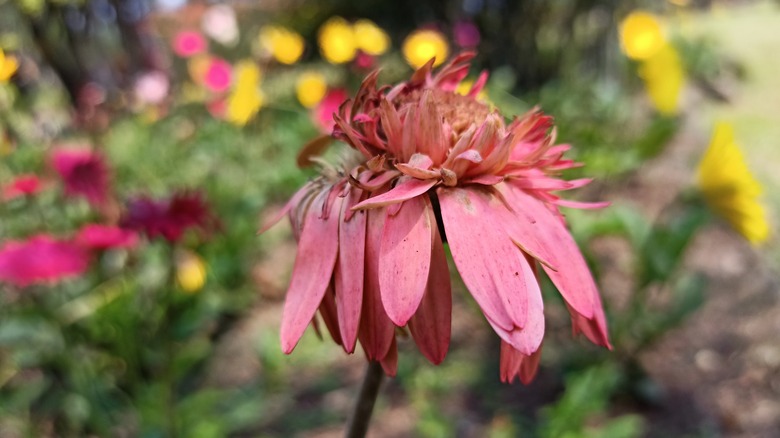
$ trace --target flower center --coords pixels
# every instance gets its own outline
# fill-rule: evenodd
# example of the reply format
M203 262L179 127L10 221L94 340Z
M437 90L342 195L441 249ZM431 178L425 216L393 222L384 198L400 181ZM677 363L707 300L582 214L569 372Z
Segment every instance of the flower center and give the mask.
M433 88L435 89L416 89L408 93L398 97L399 107L409 103L417 103L421 98L424 91L431 91L431 97L444 121L450 125L454 134L458 136L471 126L472 123L478 126L482 124L489 114L492 112L489 106L471 97L465 96L455 93Z

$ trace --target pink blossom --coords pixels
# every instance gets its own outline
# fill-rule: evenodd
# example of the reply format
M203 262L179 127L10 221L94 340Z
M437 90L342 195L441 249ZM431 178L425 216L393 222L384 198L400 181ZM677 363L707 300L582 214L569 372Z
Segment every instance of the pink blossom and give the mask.
M181 31L175 35L173 42L173 49L176 54L181 57L190 57L202 53L206 51L207 45L205 38L198 31Z
M42 234L23 241L7 241L0 248L0 280L22 287L38 283L53 283L68 277L80 275L88 269L90 257L88 251L79 245L69 241L56 240L48 235Z
M481 38L478 27L471 21L463 20L455 23L453 30L455 43L462 48L474 48L479 45Z
M340 88L329 90L317 106L314 108L313 115L314 120L321 131L326 134L332 133L334 126L333 116L337 113L339 106L348 98L346 90Z
M41 190L42 186L40 179L35 174L24 174L18 176L8 184L3 187L2 191L3 195L3 199L8 200L21 196L27 196L36 194Z
M151 238L162 237L171 242L178 241L187 229L193 228L208 233L217 227L218 222L211 212L202 194L198 192L188 192L184 191L173 194L170 198L154 199L146 197L140 197L130 201L127 208L128 212L122 223L123 227L141 232Z
M448 266L443 245L447 243L460 276L488 322L502 342L501 380L530 382L538 365L545 328L544 307L538 275L543 270L562 295L570 313L574 333L582 333L595 344L610 347L603 308L595 281L558 208L563 207L598 208L607 204L563 200L556 192L582 187L589 179L567 181L559 177L561 171L578 165L563 156L570 146L556 144L552 118L535 109L508 122L498 111L476 99L488 77L483 72L465 97L455 91L468 73L471 52L459 55L434 74L431 60L407 81L392 87L377 87L377 72L367 76L354 99L339 106L333 136L350 146L352 153L340 165L324 166L323 175L303 186L270 224L288 212L299 245L280 329L283 352L290 353L318 311L334 340L351 353L359 340L369 360L379 361L387 374L395 374L397 359L395 340L396 327L406 327L423 355L435 365L443 360L449 348L452 300Z
M58 148L52 152L52 166L62 179L65 186L65 194L72 196L83 196L92 204L98 206L103 204L108 199L110 188L110 176L108 167L102 155L95 151L87 149Z
M137 100L141 103L155 105L161 103L168 95L170 84L168 77L163 71L149 71L144 73L136 80L134 88L134 93Z
M209 64L209 65L204 76L204 83L207 88L212 91L218 93L224 92L230 87L232 80L232 66L225 60L217 58L213 58Z
M132 248L136 246L138 242L138 236L136 232L118 227L114 226L97 224L87 224L81 228L75 239L76 242L86 248L97 250L103 250L113 248Z

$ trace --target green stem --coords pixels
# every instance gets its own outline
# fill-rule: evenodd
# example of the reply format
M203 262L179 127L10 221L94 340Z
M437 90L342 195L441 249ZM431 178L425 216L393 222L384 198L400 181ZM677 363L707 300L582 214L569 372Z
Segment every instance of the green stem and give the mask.
M370 361L367 366L365 376L361 386L359 394L354 407L353 412L348 424L345 436L347 438L362 438L366 436L373 410L380 388L384 373L382 368L379 362Z

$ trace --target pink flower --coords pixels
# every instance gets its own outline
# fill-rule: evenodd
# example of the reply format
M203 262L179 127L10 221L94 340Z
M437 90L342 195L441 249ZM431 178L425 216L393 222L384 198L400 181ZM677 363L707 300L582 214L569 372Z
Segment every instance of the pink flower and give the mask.
M145 233L149 238L162 237L171 242L178 241L187 229L194 228L204 232L209 232L217 227L217 220L211 213L202 195L198 192L179 192L168 198L158 199L151 199L147 197L140 197L130 201L128 205L128 212L122 223L123 227Z
M313 112L313 117L319 129L326 134L331 134L333 130L334 126L333 116L338 112L339 106L348 98L346 90L340 88L329 90L320 102L315 108Z
M359 69L364 70L368 70L374 68L376 63L376 57L372 55L366 53L361 50L357 54L354 61L354 65Z
M18 176L8 184L3 187L2 191L4 200L9 200L21 196L37 194L41 189L42 185L39 178L33 174L24 174Z
M88 269L90 257L88 251L73 242L56 240L50 236L41 234L24 241L7 241L0 248L0 280L22 287L38 283L53 283L68 277L80 275Z
M108 167L102 155L97 152L87 149L72 149L60 148L54 150L52 154L52 166L62 179L65 186L65 194L72 196L83 196L92 204L98 206L104 204L108 199L110 187L110 177Z
M205 38L198 31L181 31L175 35L173 42L173 49L176 54L181 57L190 57L205 52L207 45Z
M217 58L211 59L211 61L204 75L204 85L211 91L218 93L224 92L230 87L232 79L232 66L227 61Z
M453 30L455 43L462 48L474 48L479 45L481 38L478 27L471 21L465 20L455 23Z
M96 250L103 250L113 248L132 248L136 246L138 242L138 235L134 231L121 228L114 226L95 224L88 224L81 228L75 240L78 244L86 248Z
M170 84L168 77L164 72L157 70L144 72L136 81L134 87L134 94L137 101L144 104L156 105L162 102L168 95Z
M556 144L552 119L535 109L507 124L500 113L476 99L488 76L483 72L466 97L454 91L467 74L472 53L457 57L433 75L433 60L415 72L411 79L394 87L376 88L377 73L368 75L354 99L343 104L335 118L334 136L353 148L352 162L324 169L323 176L302 187L286 206L298 243L298 252L285 304L281 332L282 351L290 354L317 311L336 342L351 353L359 340L369 360L380 361L388 374L395 374L397 358L395 343L396 327L406 327L423 355L436 365L443 360L449 347L452 300L448 268L443 244L448 242L457 270L488 321L502 341L501 379L529 381L536 372L545 326L542 297L537 272L544 270L563 296L571 315L574 333L581 332L594 343L609 347L605 316L596 285L558 207L595 208L605 206L563 200L555 192L584 186L589 180L566 181L558 177L561 171L578 165L563 156L570 146Z

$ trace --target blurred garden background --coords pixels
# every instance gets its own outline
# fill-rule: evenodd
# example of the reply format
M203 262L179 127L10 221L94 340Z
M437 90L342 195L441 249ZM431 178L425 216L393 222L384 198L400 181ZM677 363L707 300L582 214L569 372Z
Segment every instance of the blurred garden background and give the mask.
M310 330L290 357L281 353L278 325L297 247L287 224L257 236L258 228L315 172L297 167L296 156L306 142L331 130L333 112L378 67L382 84L402 82L434 55L438 64L463 51L476 50L472 80L484 69L491 72L481 98L507 115L522 114L537 105L555 118L559 141L571 144L573 157L586 165L566 175L596 179L574 199L611 201L609 209L566 212L573 232L597 278L608 311L612 352L572 338L565 305L555 294L545 292L548 334L539 374L529 386L499 382L499 344L455 273L452 345L443 365L431 366L409 341L399 343L398 375L384 382L369 437L476 437L780 437L780 307L777 278L780 250L775 231L780 203L780 85L780 3L775 1L677 0L660 1L555 0L339 1L289 0L0 0L0 437L320 437L341 436L366 363L361 351L348 355Z

